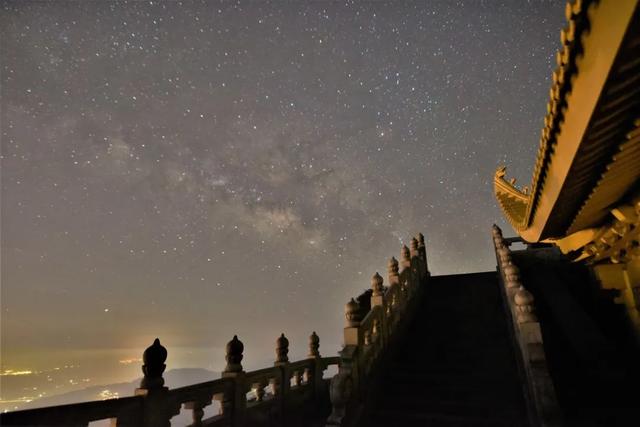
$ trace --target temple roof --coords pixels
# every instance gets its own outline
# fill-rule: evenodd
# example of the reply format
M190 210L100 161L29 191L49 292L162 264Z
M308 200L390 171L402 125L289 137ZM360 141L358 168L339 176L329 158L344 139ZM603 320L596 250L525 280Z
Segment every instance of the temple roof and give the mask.
M508 221L525 240L533 242L551 238L560 238L587 228L598 227L606 220L612 209L629 197L636 188L640 175L640 54L640 8L637 0L602 0L569 2L566 9L567 25L561 32L562 47L556 57L557 63L552 85L530 189L521 189L505 178L505 167L499 168L495 174L494 187L496 197Z

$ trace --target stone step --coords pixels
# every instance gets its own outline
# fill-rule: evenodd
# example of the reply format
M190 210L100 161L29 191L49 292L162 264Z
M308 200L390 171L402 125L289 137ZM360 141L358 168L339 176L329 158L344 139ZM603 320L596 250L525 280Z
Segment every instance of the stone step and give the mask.
M508 384L503 386L494 384L484 384L480 383L474 384L467 383L447 384L439 384L435 383L429 384L408 384L394 383L394 392L388 395L390 399L392 394L394 400L407 399L412 400L417 396L424 399L432 399L437 400L442 399L449 400L458 399L465 402L471 401L476 402L497 401L510 402L518 399L516 397L521 391L518 385ZM390 383L387 388L391 387Z
M495 416L482 417L464 414L451 414L434 411L428 414L422 413L409 413L397 411L390 409L386 409L377 412L375 418L369 425L377 427L389 427L393 426L412 427L423 426L436 427L523 427L527 424L517 418L511 418Z
M526 419L522 390L503 312L495 273L460 277L435 278L429 288L420 313L409 329L406 341L383 374L377 402L374 406L372 417L360 426L434 426L523 427Z
M501 367L494 369L470 369L466 366L455 369L449 368L445 369L438 367L429 367L410 369L396 369L386 372L383 378L387 381L420 382L428 381L431 382L479 382L485 382L506 383L513 382L513 371L506 368Z
M451 366L443 365L433 365L431 366L419 366L403 368L399 367L396 369L390 369L385 372L385 377L403 378L425 378L429 379L440 378L453 378L462 380L469 379L487 379L493 381L502 381L506 376L499 373L506 373L513 374L514 372L507 367L497 366L495 368L487 367L487 369L480 370L464 365Z
M401 412L424 413L445 413L453 415L462 414L485 416L489 416L497 414L517 416L520 410L508 397L502 396L498 396L490 392L477 392L466 395L460 392L452 393L444 393L431 390L423 393L411 395L392 393L384 398L385 404L393 409Z

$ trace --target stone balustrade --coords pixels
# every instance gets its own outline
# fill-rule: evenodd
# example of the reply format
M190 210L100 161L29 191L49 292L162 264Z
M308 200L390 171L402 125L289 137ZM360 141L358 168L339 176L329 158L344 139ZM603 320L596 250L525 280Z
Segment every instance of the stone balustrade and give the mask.
M287 358L289 343L283 333L276 341L276 359L274 366L254 371L244 372L242 364L244 345L236 336L227 344L226 353L227 365L220 379L173 389L165 388L163 377L167 352L158 339L144 352L142 368L144 375L139 388L134 391L135 396L4 413L0 415L0 426L85 426L94 421L110 419L113 426L169 427L172 419L184 409L192 412L192 426L215 426L296 425L296 421L291 420L293 413L307 417L321 417L329 405L328 380L323 378L324 371L330 366L339 364L339 357L321 357L319 351L319 336L314 332L309 339L309 354L306 359L290 362ZM204 420L205 408L215 401L219 402L219 413Z
M520 270L514 263L510 246L516 239L511 238L505 239L500 228L494 224L492 232L503 299L507 316L511 319L510 328L516 348L519 369L525 385L524 393L527 403L531 425L548 426L555 426L560 425L559 407L556 396L554 387L547 364L540 323L536 314L535 299L532 293L523 286Z
M226 365L220 379L173 389L165 387L163 376L168 353L157 338L143 353L143 379L133 396L106 400L11 412L0 414L0 426L85 426L94 421L111 420L111 426L170 427L173 418L183 410L191 411L191 426L299 426L302 422L316 425L325 410L331 406L332 412L326 424L331 426L344 425L345 416L355 411L366 398L366 390L375 370L413 312L429 275L423 234L410 241L410 248L402 247L400 261L392 257L388 263L388 286L384 287L384 279L378 272L371 278L371 288L355 299L351 299L345 306L344 348L337 357L321 357L319 352L320 340L315 331L309 336L308 358L299 361L289 362L289 341L283 333L275 341L275 361L273 366L249 372L243 370L244 345L235 335L226 347ZM323 378L325 370L331 365L338 365L338 372L330 381ZM218 414L205 418L205 408L218 401Z
M379 273L375 273L371 280L371 289L356 298L352 298L345 306L344 346L340 353L339 372L332 378L330 390L331 394L332 412L327 421L326 426L349 426L357 424L360 415L372 394L376 377L376 371L393 350L393 345L403 332L409 318L413 316L429 276L423 235L419 234L417 238L411 239L410 248L402 247L399 261L392 257L388 263L388 287L383 287L384 280Z

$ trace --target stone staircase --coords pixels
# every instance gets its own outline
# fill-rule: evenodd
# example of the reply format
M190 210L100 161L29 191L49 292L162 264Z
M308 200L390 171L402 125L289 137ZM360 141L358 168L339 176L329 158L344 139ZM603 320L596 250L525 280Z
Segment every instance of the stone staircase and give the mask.
M496 272L432 277L418 311L405 336L398 345L389 365L384 368L376 397L360 425L367 426L525 426L527 422L523 393L502 301Z

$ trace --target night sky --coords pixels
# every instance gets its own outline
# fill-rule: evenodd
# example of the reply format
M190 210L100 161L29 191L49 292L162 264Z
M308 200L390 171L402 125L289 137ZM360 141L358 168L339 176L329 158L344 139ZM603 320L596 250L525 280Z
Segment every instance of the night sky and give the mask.
M543 122L554 59L564 18L564 3L540 1L301 2L255 1L229 2L57 2L3 1L0 13L2 170L2 369L31 363L44 365L51 352L130 348L141 353L157 335L169 350L168 367L197 363L177 358L171 348L201 347L216 370L224 364L222 347L235 333L244 341L247 367L273 360L274 339L283 331L290 337L292 358L305 355L308 335L315 329L321 337L321 353L333 356L341 344L344 302L367 287L375 270L386 276L386 259L399 253L400 245L421 230L425 234L430 270L436 274L490 270L496 265L490 242L490 225L497 221L510 234L493 198L492 179L497 165L507 163L510 175L528 185Z

